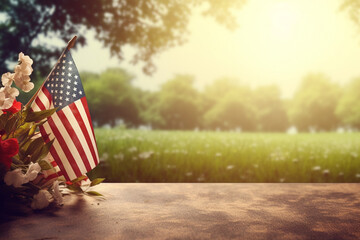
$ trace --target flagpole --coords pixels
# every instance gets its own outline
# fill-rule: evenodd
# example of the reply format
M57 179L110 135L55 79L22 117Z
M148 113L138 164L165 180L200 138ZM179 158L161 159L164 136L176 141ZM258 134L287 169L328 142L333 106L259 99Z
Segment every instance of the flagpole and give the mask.
M44 81L40 87L28 102L25 106L25 108L28 108L30 104L34 101L35 97L37 96L40 90L45 85L46 81L50 76L54 70L56 65L56 63ZM60 59L62 58L66 50L69 50L74 47L77 38L76 34L68 43L67 47L65 48L59 58Z

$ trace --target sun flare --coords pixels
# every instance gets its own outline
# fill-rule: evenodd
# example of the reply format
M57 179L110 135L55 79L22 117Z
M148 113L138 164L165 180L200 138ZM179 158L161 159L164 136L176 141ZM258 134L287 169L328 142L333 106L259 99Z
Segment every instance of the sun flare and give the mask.
M282 1L276 3L270 7L269 11L270 25L270 30L275 37L279 39L283 39L286 40L293 36L294 32L296 31L296 27L298 20L298 9L290 2L286 2Z

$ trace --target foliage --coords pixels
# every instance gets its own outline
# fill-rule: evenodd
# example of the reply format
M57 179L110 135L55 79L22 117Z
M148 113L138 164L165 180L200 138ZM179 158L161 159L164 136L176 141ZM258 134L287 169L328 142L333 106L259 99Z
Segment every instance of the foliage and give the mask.
M292 135L281 133L251 133L192 131L151 131L108 129L95 129L98 143L101 162L91 173L90 177L105 176L107 181L116 182L291 182L295 183L326 182L360 182L360 167L359 163L360 153L360 133L321 133L313 134L305 133Z
M338 86L330 81L329 78L322 74L308 74L303 80L298 90L295 94L289 111L289 116L292 123L301 131L307 131L312 128L316 130L333 130L338 126L339 120L335 114L336 107L340 94Z
M150 0L140 0L136 1L130 0L120 1L112 0L92 1L90 5L88 0L55 0L51 1L43 0L2 0L0 7L0 59L4 60L0 64L0 72L7 72L8 63L14 61L13 57L19 49L23 49L23 51L32 55L36 63L35 68L44 74L48 73L50 60L60 55L60 49L54 45L49 45L49 40L58 39L66 42L75 35L79 35L78 44L83 45L87 42L83 34L89 30L95 31L95 36L104 46L109 48L111 54L123 60L123 47L127 45L134 47L136 51L132 59L132 63L145 62L143 69L146 74L154 71L155 67L152 60L154 55L176 45L184 43L188 32L187 27L192 8L196 6L203 6L205 15L213 16L219 22L232 30L236 25L235 17L232 10L242 6L245 0L218 1L212 0L168 0L162 1Z
M356 78L345 88L343 93L340 99L336 109L336 115L340 118L342 122L345 126L359 129L360 127L360 78Z
M263 131L285 131L289 126L286 109L283 101L280 97L280 91L277 86L271 85L273 86L262 86L255 89L254 94L254 102L257 116L258 130Z
M245 87L240 87L237 89L235 89L227 93L225 96L218 100L214 107L207 112L204 117L205 125L208 127L213 129L218 128L228 130L239 128L245 131L250 131L255 130L256 126L256 115L252 99L253 98L252 93L250 89Z
M136 97L134 88L131 84L133 77L125 71L121 69L108 69L108 70L99 75L90 75L92 74L85 75L84 88L87 95L92 97L87 98L89 106L91 110L92 119L100 125L108 123L113 126L115 126L117 120L121 119L129 124L137 125L140 123L139 112L139 105Z
M198 92L194 89L193 84L194 79L192 76L184 75L177 75L176 77L170 80L164 84L159 92L158 91L157 103L150 109L156 113L159 117L156 121L150 123L157 127L168 129L193 129L198 126L199 108L199 96Z

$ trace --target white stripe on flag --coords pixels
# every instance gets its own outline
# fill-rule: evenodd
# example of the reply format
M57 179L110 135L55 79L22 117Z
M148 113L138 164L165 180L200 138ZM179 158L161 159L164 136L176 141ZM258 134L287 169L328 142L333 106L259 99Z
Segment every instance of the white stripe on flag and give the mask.
M91 140L91 142L93 146L95 153L97 157L97 160L99 160L97 147L96 144L95 138L92 131L92 128L89 123L90 120L88 118L83 105L81 102L82 101L76 101L75 104L78 109L78 110L85 125Z
M65 141L68 148L71 154L75 160L78 167L81 173L85 173L88 171L87 170L79 153L77 148L74 143L71 137L68 133L61 120L56 112L51 116L54 122ZM61 110L63 110L66 108L70 108L67 106L66 107Z
M31 107L33 111L39 111L47 109L50 109L53 105L52 102L49 108L49 104L50 102L48 98L42 90L43 89L40 89L37 98L33 102ZM36 101L40 101L43 105L45 108L39 106L36 102Z
M48 98L42 90L41 88L39 95L39 98L44 106L46 108L44 109L49 109L50 105L50 102Z
M62 109L62 110L66 116L69 121L72 125L71 125L73 129L76 133L77 137L78 137L80 142L86 144L82 144L82 146L86 155L88 161L92 169L93 168L96 166L89 147L83 133L80 127L78 122L74 116L73 113L69 107L66 107ZM75 102L80 101L82 100L78 100Z
M55 137L55 139L52 146L58 155L64 167L64 168L70 179L74 179L77 178L77 177L69 162L66 160L67 158L59 143L57 139ZM51 133L50 138L53 137L54 137L54 135L50 127L48 122L46 122L43 126L47 134ZM53 116L55 115L54 113Z

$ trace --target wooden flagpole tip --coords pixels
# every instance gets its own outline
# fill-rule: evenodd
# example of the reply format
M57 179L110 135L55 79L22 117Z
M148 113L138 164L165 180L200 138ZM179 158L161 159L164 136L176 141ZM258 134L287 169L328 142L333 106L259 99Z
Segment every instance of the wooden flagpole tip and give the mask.
M74 36L68 43L67 48L69 50L74 47L77 37L78 36Z

